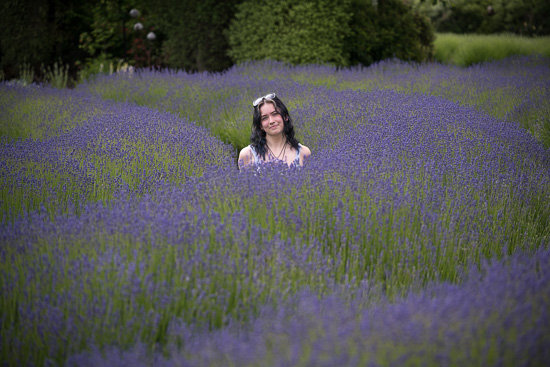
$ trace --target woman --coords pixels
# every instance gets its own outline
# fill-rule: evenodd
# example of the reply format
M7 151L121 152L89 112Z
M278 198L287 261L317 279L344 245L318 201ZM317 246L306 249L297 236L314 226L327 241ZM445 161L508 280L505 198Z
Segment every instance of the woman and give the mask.
M239 168L242 169L248 166L261 164L265 162L276 161L280 161L284 162L289 166L293 164L299 165L303 165L304 159L311 155L310 148L300 144L294 136L294 130L291 118L286 107L280 99L273 92L257 99L253 103L254 110L253 117L253 128L250 145L242 149L239 155Z

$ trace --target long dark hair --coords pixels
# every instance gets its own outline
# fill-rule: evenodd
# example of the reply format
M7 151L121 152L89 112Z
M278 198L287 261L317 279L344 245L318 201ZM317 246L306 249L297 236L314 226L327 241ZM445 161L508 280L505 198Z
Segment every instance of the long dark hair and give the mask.
M287 141L294 149L298 150L299 146L299 141L295 138L295 134L292 119L289 114L288 110L282 101L276 96L271 99L263 99L258 105L254 107L251 141L251 145L260 157L265 160L266 148L266 133L262 129L260 107L265 103L273 103L277 112L281 115L284 125L284 133Z

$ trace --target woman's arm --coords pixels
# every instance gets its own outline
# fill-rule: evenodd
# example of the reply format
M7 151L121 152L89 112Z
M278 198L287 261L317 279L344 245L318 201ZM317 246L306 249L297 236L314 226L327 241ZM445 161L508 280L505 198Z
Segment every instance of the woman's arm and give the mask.
M308 160L306 159L311 156L311 152L309 148L307 146L303 145L301 145L300 154L300 165L303 165L304 160Z
M253 157L252 152L250 146L247 146L241 150L239 154L238 165L240 170L252 164L253 164Z

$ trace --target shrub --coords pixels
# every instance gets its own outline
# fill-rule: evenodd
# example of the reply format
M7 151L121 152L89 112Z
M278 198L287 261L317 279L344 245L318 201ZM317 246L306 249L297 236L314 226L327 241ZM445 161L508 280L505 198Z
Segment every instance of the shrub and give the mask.
M98 57L94 58L90 58L86 60L79 73L79 81L81 82L87 80L93 79L99 74L111 74L115 71L121 68L123 60L118 60L114 58L108 54L102 53Z
M350 64L360 63L366 65L382 60L392 58L415 61L422 61L432 58L434 34L431 24L428 18L416 12L399 0L388 0L380 1L376 6L369 0L354 0L352 4L353 16L351 23L352 35L347 43L350 56Z
M69 68L68 65L64 66L60 59L59 64L56 61L52 67L46 67L42 66L41 68L47 82L54 87L60 89L67 87L68 79L68 72Z
M23 85L27 85L32 83L34 80L34 71L31 65L25 62L21 65L19 65L19 79L22 83Z

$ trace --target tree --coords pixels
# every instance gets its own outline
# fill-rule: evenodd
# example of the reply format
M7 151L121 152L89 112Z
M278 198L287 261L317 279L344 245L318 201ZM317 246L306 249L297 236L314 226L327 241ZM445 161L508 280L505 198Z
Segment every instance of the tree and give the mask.
M433 29L428 18L414 11L400 0L386 0L375 2L368 0L353 0L351 6L354 11L351 23L352 35L345 41L350 57L350 64L359 64L368 65L374 62L390 58L398 58L403 60L420 61L428 60L432 57L434 36Z
M377 37L377 41L373 47L373 56L376 61L394 57L404 60L421 61L431 58L433 50L433 43L434 37L432 25L427 18L415 12L400 0L386 0L378 3L377 16L372 20L376 23Z
M546 0L495 0L493 6L495 13L493 20L497 25L496 30L500 32L510 32L523 35L532 36L543 36L550 35L550 1Z
M487 34L492 33L512 33L529 36L541 36L550 34L550 2L546 0L456 0L452 2L440 3L434 6L425 3L418 7L421 12L429 16L438 32L471 33Z
M30 65L38 74L41 64L50 65L61 59L63 63L68 63L71 67L71 71L75 72L74 62L84 56L84 52L77 47L79 34L90 24L90 3L73 0L8 0L0 3L0 63L7 79L18 76L19 72L18 68L24 63Z
M148 2L141 0L99 0L92 9L92 20L90 30L80 34L80 48L86 51L89 57L86 63L91 64L98 60L115 62L123 60L137 67L143 67L162 64L160 57L160 46L165 34L157 29L158 20L155 13ZM153 41L146 38L149 32L154 32L156 37ZM130 10L137 9L138 17L130 17ZM138 22L143 29L133 29Z
M229 45L224 32L228 27L238 4L243 0L228 0L224 1L212 0L197 1L193 0L158 0L151 11L159 25L163 28L166 35L166 40L163 45L163 52L165 61L168 67L183 69L190 71L219 71L232 66L232 61L228 54Z

